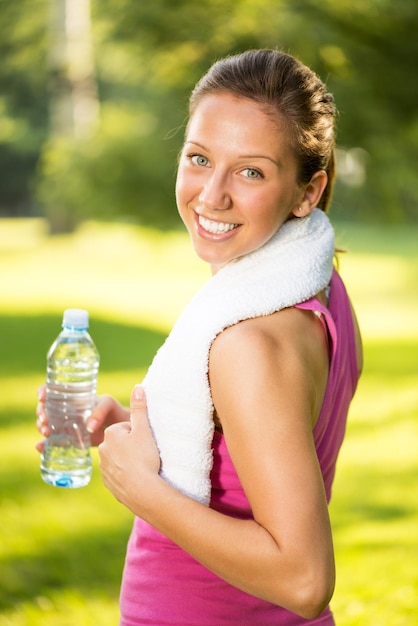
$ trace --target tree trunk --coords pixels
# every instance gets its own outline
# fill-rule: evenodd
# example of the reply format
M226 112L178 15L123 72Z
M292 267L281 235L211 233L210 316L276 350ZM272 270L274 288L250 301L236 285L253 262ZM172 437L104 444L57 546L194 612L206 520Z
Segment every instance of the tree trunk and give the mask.
M89 137L98 125L99 117L99 103L94 68L90 13L90 0L50 0L49 47L48 61L49 65L49 99L50 133L52 142L63 137L70 142L81 142ZM68 207L62 206L55 206L48 209L48 215L51 233L73 230L77 220Z

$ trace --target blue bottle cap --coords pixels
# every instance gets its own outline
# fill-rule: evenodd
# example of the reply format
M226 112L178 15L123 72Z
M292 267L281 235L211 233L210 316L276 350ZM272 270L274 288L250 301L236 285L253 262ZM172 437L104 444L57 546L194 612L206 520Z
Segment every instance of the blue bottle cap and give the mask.
M70 327L79 330L89 329L89 315L87 310L81 309L68 309L64 311L62 327Z

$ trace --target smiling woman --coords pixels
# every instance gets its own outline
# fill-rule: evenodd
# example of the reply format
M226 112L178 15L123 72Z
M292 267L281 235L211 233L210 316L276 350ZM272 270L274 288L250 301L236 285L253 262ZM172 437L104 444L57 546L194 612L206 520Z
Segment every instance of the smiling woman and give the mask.
M198 104L188 126L185 144L180 159L176 190L177 202L180 214L190 234L196 253L211 265L213 274L228 262L256 250L267 242L285 221L296 215L300 217L309 214L317 205L327 182L327 176L324 170L315 173L307 185L299 186L297 182L298 172L296 159L283 124L274 124L266 112L264 106L252 100L225 93L206 95Z
M198 256L208 263L213 274L182 312L163 346L159 349L142 383L132 393L130 411L108 395L100 399L89 422L93 442L99 444L103 481L114 496L136 516L127 551L121 591L121 626L184 624L200 626L271 626L334 625L329 603L334 590L334 556L328 508L338 453L344 437L348 408L355 391L362 363L360 335L345 287L333 267L334 247L333 229L325 213L332 188L334 156L334 104L323 83L311 70L289 55L261 49L216 62L192 93L185 143L180 158L176 189L177 205ZM38 428L48 434L42 390L38 411Z

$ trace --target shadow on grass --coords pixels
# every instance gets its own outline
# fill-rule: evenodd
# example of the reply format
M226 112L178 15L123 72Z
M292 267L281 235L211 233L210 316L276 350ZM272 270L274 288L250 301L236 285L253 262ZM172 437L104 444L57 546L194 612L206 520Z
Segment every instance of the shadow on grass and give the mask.
M41 499L45 494L45 486L41 479L40 472L40 458L38 452L29 448L24 459L21 463L6 467L2 466L0 481L0 492L1 494L0 503L11 501L17 506L24 508L27 504L29 494L31 500L39 496ZM34 428L35 433L34 438L34 442L40 439Z
M60 532L49 538L43 536L37 550L26 554L15 555L2 559L0 563L1 574L0 597L0 611L8 610L23 602L33 603L40 596L50 597L55 591L68 589L79 591L81 595L87 598L97 595L113 597L116 605L118 597L127 541L132 523L129 521L110 530L83 531L64 537Z
M61 319L54 315L25 316L21 315L0 315L1 356L0 363L0 375L16 375L39 374L45 372L47 351L61 329ZM143 368L149 365L156 350L163 342L165 338L164 334L148 328L132 326L95 319L90 330L101 356L101 371L111 371Z
M416 482L416 474L413 468L405 467L396 471L378 466L357 467L351 466L344 471L340 470L338 486L331 501L332 518L334 530L346 530L351 527L356 528L360 527L364 524L376 522L379 526L387 523L416 516L416 503L414 497ZM401 501L398 496L401 489L403 493L411 493L410 499L405 498Z

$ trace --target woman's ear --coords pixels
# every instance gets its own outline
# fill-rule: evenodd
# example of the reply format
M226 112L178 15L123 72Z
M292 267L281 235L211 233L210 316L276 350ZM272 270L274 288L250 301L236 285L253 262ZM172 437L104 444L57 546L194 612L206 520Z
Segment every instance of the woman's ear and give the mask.
M327 174L323 169L314 174L308 184L304 188L303 196L301 200L292 212L297 217L303 217L310 214L313 209L317 207L323 192L327 184L328 180Z

